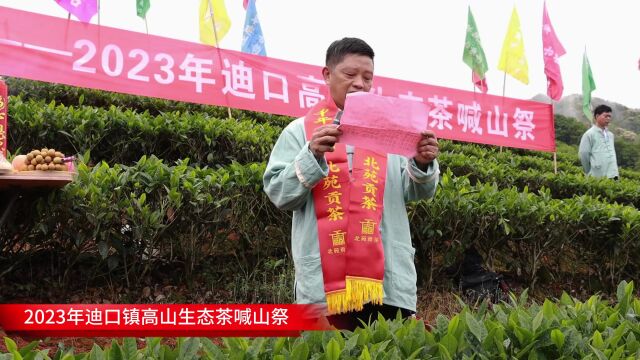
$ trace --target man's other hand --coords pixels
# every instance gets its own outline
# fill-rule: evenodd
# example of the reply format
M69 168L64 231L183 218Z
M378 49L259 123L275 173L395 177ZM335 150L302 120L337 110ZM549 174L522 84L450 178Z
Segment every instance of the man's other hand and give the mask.
M421 133L422 136L420 140L417 145L417 155L413 158L420 169L424 169L435 159L436 159L439 153L438 141L434 131L426 130Z

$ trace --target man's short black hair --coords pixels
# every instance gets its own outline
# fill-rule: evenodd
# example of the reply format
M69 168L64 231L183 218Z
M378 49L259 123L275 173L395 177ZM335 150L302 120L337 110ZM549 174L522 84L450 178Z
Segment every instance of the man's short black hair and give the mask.
M346 55L355 54L369 57L373 62L374 56L374 51L366 42L358 38L352 38L346 37L342 39L334 41L328 48L326 54L326 67L332 68L343 60Z
M593 114L594 112L594 118L603 113L610 113L612 112L612 108L606 105L602 104L603 105L599 105L594 109Z

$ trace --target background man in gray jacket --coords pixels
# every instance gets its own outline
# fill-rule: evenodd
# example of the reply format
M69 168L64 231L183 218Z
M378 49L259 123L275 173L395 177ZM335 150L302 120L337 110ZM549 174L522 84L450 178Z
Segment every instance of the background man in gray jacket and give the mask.
M614 144L614 134L607 129L612 119L612 109L606 105L599 105L594 110L594 123L592 127L583 134L579 148L579 154L583 169L586 175L597 177L604 177L617 179L619 175L617 161Z

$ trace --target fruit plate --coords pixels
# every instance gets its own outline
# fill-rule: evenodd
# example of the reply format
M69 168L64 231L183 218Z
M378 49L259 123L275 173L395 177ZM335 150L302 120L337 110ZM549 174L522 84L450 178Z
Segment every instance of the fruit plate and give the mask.
M58 178L67 178L71 177L75 174L74 173L66 171L53 171L55 170L49 171L36 170L30 171L26 170L24 171L15 172L12 174L16 175L35 176Z
M74 174L76 173L64 171L43 171L36 170L32 171L25 171L17 172L5 175L0 175L0 189L12 187L25 188L32 188L36 187L41 188L59 188L73 181Z

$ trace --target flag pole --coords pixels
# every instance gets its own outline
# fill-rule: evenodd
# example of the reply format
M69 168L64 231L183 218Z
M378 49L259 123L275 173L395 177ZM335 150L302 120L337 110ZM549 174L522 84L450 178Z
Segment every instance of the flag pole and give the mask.
M101 48L101 13L101 0L97 0L97 19L99 28L98 29L98 48Z
M504 99L506 91L506 68L505 68L503 76L503 89L502 98L504 104ZM507 51L506 62L505 67L508 66L508 58L509 54ZM503 148L501 145L499 150L501 154L502 150L503 152Z
M97 0L97 6L98 32L98 48L100 48L102 47L101 36L101 19L100 21L101 0Z
M502 95L503 99L505 97L506 89L506 71L504 71L503 80L503 91ZM507 59L508 61L508 56Z
M554 174L557 175L557 150L554 150L553 155L553 160ZM554 105L553 100L550 96L549 99L550 104L552 107L552 114L554 113L553 108L554 110ZM555 126L555 118L554 120L554 128Z
M146 13L144 19L145 24L146 34L149 35L148 26L146 15Z
M474 80L474 75L473 77L474 71L475 70L471 69L472 81L471 81L474 94L474 98L476 94L476 86Z
M65 39L64 37L65 48L66 48L68 40L68 36L70 21L71 14L72 13L68 12L67 22L65 28Z
M206 0L208 1L210 16L212 23L214 35L214 36L220 65L221 67L223 62L220 54L219 42L218 38L217 33L214 16L212 6L211 0ZM227 103L227 107L228 113L229 118L232 118L232 116L230 108L228 101L227 95L225 93L225 99Z

